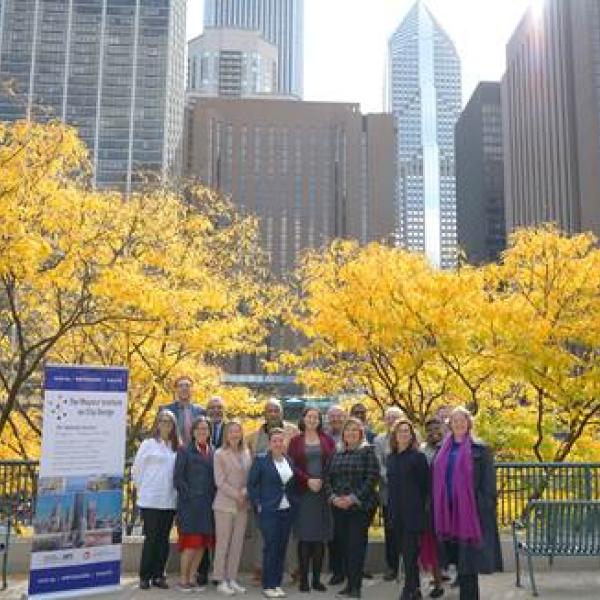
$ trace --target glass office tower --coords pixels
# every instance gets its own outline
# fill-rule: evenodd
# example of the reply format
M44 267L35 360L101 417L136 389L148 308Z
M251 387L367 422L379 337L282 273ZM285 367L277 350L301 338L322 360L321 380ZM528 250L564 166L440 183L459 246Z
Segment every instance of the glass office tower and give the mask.
M0 119L32 118L39 120L57 118L76 126L91 151L94 185L101 188L114 188L129 192L151 172L164 178L179 174L184 101L185 0L0 0Z
M408 249L425 253L433 265L444 268L456 266L456 205L454 151L454 127L461 110L461 70L459 57L453 43L423 3L417 1L389 40L389 89L391 104L397 127L397 188L400 243Z

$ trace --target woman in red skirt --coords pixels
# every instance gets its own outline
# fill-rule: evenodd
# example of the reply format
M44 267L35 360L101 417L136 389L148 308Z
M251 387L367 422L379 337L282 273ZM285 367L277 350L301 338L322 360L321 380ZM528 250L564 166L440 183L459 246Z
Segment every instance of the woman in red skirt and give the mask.
M192 425L192 440L188 446L179 450L175 464L174 485L178 492L177 517L179 536L179 547L181 554L181 580L179 586L179 591L201 591L194 582L196 573L204 552L215 547L214 520L212 508L215 492L213 465L213 454L210 447L211 430L209 421L204 417L198 417Z

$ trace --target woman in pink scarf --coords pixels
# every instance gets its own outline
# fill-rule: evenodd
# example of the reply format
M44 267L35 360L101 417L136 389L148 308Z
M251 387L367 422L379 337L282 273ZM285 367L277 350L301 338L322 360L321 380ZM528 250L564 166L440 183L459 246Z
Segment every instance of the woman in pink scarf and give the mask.
M472 438L472 416L464 407L458 407L452 411L449 422L450 434L445 438L433 464L433 497L434 523L436 534L442 544L446 562L456 564L461 600L479 600L478 573L491 573L502 570L502 562L496 517L496 491L495 474L491 452L487 446Z

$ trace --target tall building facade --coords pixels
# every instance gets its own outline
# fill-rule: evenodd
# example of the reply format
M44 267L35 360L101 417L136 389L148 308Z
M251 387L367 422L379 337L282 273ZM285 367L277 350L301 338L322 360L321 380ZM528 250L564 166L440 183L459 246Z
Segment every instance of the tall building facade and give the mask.
M278 54L277 47L263 39L260 33L242 29L206 28L203 34L188 42L188 80L187 91L191 95L241 97L265 94L274 94L277 90L277 76Z
M0 120L27 118L40 120L57 118L75 126L91 151L94 185L101 188L115 188L129 192L150 172L166 177L177 174L181 166L181 141L184 109L185 0L5 0L0 2Z
M292 95L302 99L303 91L303 48L304 20L304 0L205 0L204 17L204 27L209 28L240 28L260 31L266 40L276 45L278 49L278 93L284 95Z
M497 260L506 246L504 195L504 174L502 128L501 91L499 82L482 82L477 87L458 120L455 129L457 229L459 250L464 252L468 261L473 264L479 264Z
M388 87L392 112L396 120L397 136L397 192L399 211L399 229L400 243L411 250L425 253L433 265L445 268L456 266L456 213L454 147L454 128L461 109L461 65L455 46L421 0L417 0L389 40L389 78Z
M187 175L196 178L228 195L242 211L256 214L259 218L263 245L270 257L275 274L284 274L293 269L302 250L320 247L339 237L357 239L364 243L375 240L389 240L394 230L394 163L390 159L394 151L394 125L391 115L380 114L363 116L356 104L327 103L274 99L197 98L191 101L187 115L185 165Z
M568 233L591 231L600 236L600 3L596 0L547 0L540 11L528 11L514 33L507 46L507 68L503 81L502 93L505 161L506 224L509 233L520 227L552 222Z

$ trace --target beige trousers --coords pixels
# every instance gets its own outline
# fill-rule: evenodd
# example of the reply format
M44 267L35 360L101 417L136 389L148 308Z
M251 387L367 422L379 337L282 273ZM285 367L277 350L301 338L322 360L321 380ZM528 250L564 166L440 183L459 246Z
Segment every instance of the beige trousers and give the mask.
M233 513L217 510L214 511L215 521L216 547L215 548L213 568L213 578L218 581L224 581L235 580L237 577L243 545L248 516L248 511L244 510Z

